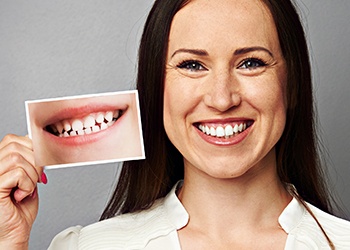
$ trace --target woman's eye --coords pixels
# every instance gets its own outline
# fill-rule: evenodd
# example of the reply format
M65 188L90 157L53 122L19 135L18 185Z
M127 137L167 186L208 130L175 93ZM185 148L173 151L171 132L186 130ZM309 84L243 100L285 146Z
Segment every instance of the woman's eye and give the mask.
M252 70L257 68L260 67L266 66L266 63L263 61L259 59L255 58L250 58L245 60L240 64L241 65L237 68L247 69Z
M202 64L196 61L185 61L181 63L176 67L183 69L185 69L191 71L201 71L206 69L202 66Z

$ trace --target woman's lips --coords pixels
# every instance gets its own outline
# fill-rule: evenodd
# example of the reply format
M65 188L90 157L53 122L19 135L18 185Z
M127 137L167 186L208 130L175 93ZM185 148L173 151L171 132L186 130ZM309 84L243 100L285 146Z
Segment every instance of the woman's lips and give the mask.
M200 136L206 141L212 144L219 145L230 145L237 144L245 138L254 122L253 120L247 119L236 119L229 121L230 120L220 121L213 121L199 122L194 124L198 131Z

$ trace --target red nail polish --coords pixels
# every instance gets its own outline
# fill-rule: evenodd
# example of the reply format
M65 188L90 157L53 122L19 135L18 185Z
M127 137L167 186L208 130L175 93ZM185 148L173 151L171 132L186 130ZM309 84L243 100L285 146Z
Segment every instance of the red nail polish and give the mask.
M46 174L43 172L41 176L41 181L43 184L47 184L48 180Z

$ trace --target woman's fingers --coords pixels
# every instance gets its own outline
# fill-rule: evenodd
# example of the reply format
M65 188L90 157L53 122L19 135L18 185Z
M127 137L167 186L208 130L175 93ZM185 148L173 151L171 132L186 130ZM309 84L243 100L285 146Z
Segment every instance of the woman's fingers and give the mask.
M13 144L11 144L9 150L7 147L3 148L2 152L0 154L0 175L2 175L7 172L14 169L20 168L24 170L32 180L35 183L39 181L42 173L42 169L40 168L35 168L31 159L34 156L29 156L34 153L26 152L29 150L25 148L15 150L14 152L13 148Z
M20 137L12 135L8 135L4 137L4 138L0 143L0 161L6 155L11 154L9 153L15 152L19 153L30 163L34 166L34 155L31 141L29 138L25 137Z
M6 135L0 143L0 186L3 198L7 195L11 196L16 202L20 202L26 197L31 195L36 187L36 183L42 181L41 178L43 172L42 168L36 167L34 165L34 156L31 139L24 137L13 135Z
M34 156L31 140L26 137L21 137L13 135L7 135L0 143L0 175L1 175L10 170L18 167L22 167L28 174L33 180L36 179L41 181L42 169L41 167L35 167Z
M12 134L7 134L0 143L0 150L5 146L13 142L15 142L24 146L32 150L33 149L32 144L32 142L30 138L26 136L19 136Z
M35 167L34 160L34 154L31 139L14 135L6 135L0 143L0 229L0 242L10 241L12 245L17 242L21 244L27 242L30 230L38 211L38 199L36 191L37 182L41 180L42 168Z
M12 170L11 170L0 176L0 202L4 199L11 198L12 193L13 191L13 197L16 202L20 202L26 197L31 195L35 190L36 186L36 182L33 182L26 172L23 168L17 168Z

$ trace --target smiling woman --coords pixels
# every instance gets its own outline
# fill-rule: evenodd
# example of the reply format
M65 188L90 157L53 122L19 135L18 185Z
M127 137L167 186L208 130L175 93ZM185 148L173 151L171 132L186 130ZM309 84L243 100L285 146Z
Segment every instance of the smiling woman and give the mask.
M29 125L33 142L33 149L35 153L35 162L36 166L46 166L79 163L109 161L115 161L129 159L136 159L143 156L140 123L138 115L137 99L136 93L124 93L120 92L88 97L86 96L27 102L29 121Z
M85 227L77 226L66 229L53 239L49 249L246 249L350 249L350 223L332 215L333 205L319 158L314 124L311 73L306 41L300 19L292 2L288 0L256 0L252 1L236 0L156 0L146 22L140 45L137 87L139 94L146 156L146 160L125 162L116 189L99 222ZM27 168L32 170L31 178L19 177L13 179L12 185L7 184L7 202L14 188L14 199L23 206L22 199L30 195L35 186L29 179L37 183L40 170L33 171L31 158L27 156ZM27 224L14 231L4 219L2 229L7 237L0 237L25 244L29 233L28 225L33 222L30 217ZM2 143L7 146L9 141L22 141L24 146L30 149L28 140L9 137ZM45 128L66 118L41 124ZM3 206L1 211L12 211L10 205ZM9 171L13 166L4 164L4 172ZM21 181L29 183L20 186Z

